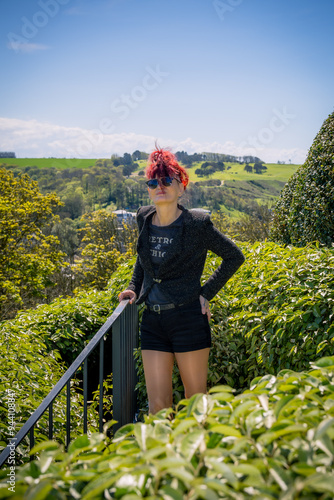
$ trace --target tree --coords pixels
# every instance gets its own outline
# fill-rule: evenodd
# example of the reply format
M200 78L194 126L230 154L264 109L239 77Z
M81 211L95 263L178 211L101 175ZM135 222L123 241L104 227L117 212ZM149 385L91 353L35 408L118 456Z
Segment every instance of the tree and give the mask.
M141 160L141 152L139 150L135 150L132 154L132 160L135 161Z
M124 153L123 157L121 159L121 163L124 165L131 165L133 162L132 156L128 153Z
M52 235L46 236L41 229L55 219L54 211L61 203L56 194L41 195L36 181L32 181L26 174L14 178L13 173L0 167L0 217L1 222L0 231L0 320L14 316L18 308L34 306L40 298L46 298L46 288L54 284L52 278L55 272L60 269L63 258L63 253L59 251L57 238Z
M70 264L73 264L76 253L79 246L79 240L78 233L77 229L73 220L69 218L65 218L65 219L55 222L51 228L51 234L57 237L59 241L60 247L67 257Z
M322 244L330 247L334 242L334 118L334 112L324 122L311 147L305 162L290 179L283 189L275 208L273 222L271 230L271 237L274 241L285 244L292 244L296 246L303 246L310 242L318 241Z
M272 217L272 212L267 205L259 205L256 203L254 203L250 214L243 214L240 219L236 222L234 227L237 239L241 241L247 241L253 243L259 241L263 241L267 239L269 235L269 230Z
M116 236L118 231L118 224L116 215L110 213L105 210L99 210L92 213L84 214L82 218L86 223L85 227L80 230L85 234L82 240L83 248L81 254L81 260L75 267L75 272L78 276L78 280L83 287L89 288L93 287L100 290L104 289L108 282L112 273L116 270L118 266L124 259L125 254L122 254L119 241Z
M123 175L127 177L131 175L134 171L137 168L138 164L130 164L132 165L126 164L128 165L124 165L123 170Z
M262 163L264 162L255 162L254 165L254 170L256 174L262 174L263 171L267 170L267 167Z
M79 192L71 192L62 197L62 201L64 205L60 212L62 217L68 218L75 219L79 217L83 214L84 210L84 204L83 195Z

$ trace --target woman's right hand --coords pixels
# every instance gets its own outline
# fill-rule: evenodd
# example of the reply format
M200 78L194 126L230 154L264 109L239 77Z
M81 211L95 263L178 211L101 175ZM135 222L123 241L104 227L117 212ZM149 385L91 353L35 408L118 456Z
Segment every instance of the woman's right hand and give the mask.
M125 290L118 295L119 301L121 302L122 300L129 299L129 303L132 304L136 300L137 296L135 292L131 290Z

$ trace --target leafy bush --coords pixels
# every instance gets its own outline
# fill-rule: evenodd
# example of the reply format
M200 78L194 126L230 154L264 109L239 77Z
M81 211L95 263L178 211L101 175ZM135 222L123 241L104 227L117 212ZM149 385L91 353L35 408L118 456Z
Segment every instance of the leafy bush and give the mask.
M28 330L22 330L19 326L6 321L2 326L0 333L0 356L1 360L0 371L0 451L7 445L8 437L16 434L62 376L65 370L59 354L56 350L48 351L45 343L38 333ZM71 400L72 436L76 436L83 432L83 399L77 387L76 380L71 380ZM66 395L63 390L53 404L54 437L61 442L65 442L65 428L63 424L66 420ZM35 439L37 443L46 439L48 435L48 413L47 411L35 426ZM13 391L15 403L15 430L13 434L9 434L8 407L7 403L9 390ZM17 449L17 458L18 462L27 458L27 450L29 446L29 440L26 436ZM96 414L90 410L89 418L92 431L98 429Z
M212 347L209 360L209 388L219 383L225 383L240 391L248 385L254 377L268 373L276 373L284 367L298 371L306 369L311 361L333 353L334 337L334 281L333 277L334 261L334 250L309 246L308 248L283 247L271 242L251 244L241 244L246 260L236 274L211 302L212 318L211 322L212 338ZM115 273L109 285L110 290L115 296L117 291L125 289L132 271L133 259L129 270L123 265L119 273ZM147 411L147 397L143 369L139 350L136 355L139 377L137 388L140 407ZM183 389L177 366L173 372L174 400L176 404L183 396ZM209 253L202 280L207 278L219 264L220 259Z
M334 113L332 113L323 124L313 143L305 162L290 179L283 189L274 211L274 217L271 232L271 238L275 241L286 244L292 244L298 246L303 246L311 242L317 241L330 247L334 242Z
M0 339L3 331L7 331L19 338L22 332L30 332L44 340L46 350L51 352L57 350L68 367L73 362L88 342L105 322L119 303L117 293L126 288L131 276L135 260L133 257L118 267L117 271L111 280L108 289L103 291L90 290L77 292L74 297L61 297L54 300L51 304L38 306L35 310L22 311L12 320L0 323Z
M39 306L35 310L31 310L19 313L15 319L11 321L2 322L2 328L17 332L18 337L25 331L31 332L45 342L46 350L51 351L55 350L59 351L62 360L69 366L82 350L87 343L104 323L114 308L110 293L93 291L87 292L81 292L72 298L62 298L54 300L51 304Z
M1 471L0 498L36 498L40 499L63 498L100 499L120 498L134 500L139 498L160 499L231 499L244 500L254 498L270 500L309 500L313 499L332 500L334 491L334 357L318 360L308 372L281 371L277 376L267 375L253 381L250 389L235 397L229 386L217 386L207 395L196 395L189 399L181 401L174 415L171 408L145 418L145 423L130 424L121 428L110 443L104 434L95 434L90 437L83 435L72 442L67 453L55 442L46 442L36 446L32 453L40 453L40 458L21 467L16 472L16 493L8 491L6 471Z
M282 247L274 243L268 242L242 246L246 258L246 262L213 301L212 314L213 349L210 356L209 377L213 383L224 382L236 388L244 388L254 377L268 373L276 373L285 367L298 371L305 369L312 360L333 354L334 338L334 281L333 277L334 261L334 250L309 246L308 248ZM208 262L206 273L210 274L217 264L217 257L212 257Z
M117 294L118 289L101 292L94 291L77 293L76 297L56 299L52 304L39 306L35 309L19 313L15 319L2 322L0 326L0 450L7 444L8 423L6 401L6 389L11 389L15 392L16 406L16 433L44 399L88 342L105 322L118 303ZM79 379L71 379L71 432L74 437L82 432L83 424L83 399ZM63 391L54 402L54 434L62 443L65 439L66 401L65 391ZM46 412L34 429L36 442L46 439L48 434L48 412ZM93 395L93 403L89 408L89 421L91 430L97 430L96 395ZM127 266L120 266L117 274L120 287L123 274L123 281L128 280L131 269L129 262ZM27 436L17 450L20 457L26 457L29 441ZM106 394L105 399L110 406L110 397ZM89 359L94 362L94 352ZM110 389L110 383L106 382L107 389Z
M269 373L274 374L284 368L299 371L306 369L310 362L333 353L334 333L334 281L333 277L334 261L334 250L309 246L305 248L283 247L271 242L241 245L247 260L211 303L212 317L212 347L209 360L209 388L219 384L228 384L239 392L250 384L252 378ZM14 382L16 370L22 372L22 378L17 386L22 395L29 394L29 401L22 409L22 421L25 421L43 397L31 383L31 374L36 371L43 395L47 394L59 376L52 367L54 379L43 379L44 359L47 368L50 356L55 356L56 349L67 364L73 361L87 342L102 325L118 303L117 294L128 286L135 259L131 259L114 273L105 292L84 292L71 299L59 299L48 306L40 306L36 310L22 313L14 320L2 323L2 329L12 338L10 346L5 346L2 339L2 364L0 370L2 380L6 380L9 372ZM143 412L147 412L147 397L143 369L139 349L136 354L139 378L137 387L139 405ZM22 332L29 333L31 342L22 353L15 366L10 364L7 354L15 343L25 345L26 341ZM178 403L183 397L183 386L176 366L173 374L174 402ZM219 258L209 254L203 277L204 281L219 263ZM35 370L32 355L35 351L33 343L36 339L44 345L40 356L33 358L41 364ZM28 353L30 358L24 357L23 352Z

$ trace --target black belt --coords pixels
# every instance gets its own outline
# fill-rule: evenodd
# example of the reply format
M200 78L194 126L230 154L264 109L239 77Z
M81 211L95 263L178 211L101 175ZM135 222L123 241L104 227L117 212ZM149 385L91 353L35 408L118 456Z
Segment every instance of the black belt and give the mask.
M159 313L162 311L168 310L179 307L183 306L191 302L188 302L177 305L173 304L174 303L166 304L160 304L162 305L157 304L151 305L146 303L145 306L148 310L158 313Z
M145 304L147 309L148 309L151 311L158 313L161 311L172 309L176 307L176 305L172 303L168 304L160 304L162 305L156 304L152 305L148 304Z

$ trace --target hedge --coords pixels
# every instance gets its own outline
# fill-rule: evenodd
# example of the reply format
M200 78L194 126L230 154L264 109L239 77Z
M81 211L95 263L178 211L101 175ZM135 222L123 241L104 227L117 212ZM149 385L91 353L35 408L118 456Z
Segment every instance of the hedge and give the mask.
M127 425L118 430L113 440L109 440L105 434L84 435L73 441L66 454L60 444L48 441L36 446L32 453L40 454L39 459L20 467L16 472L15 493L8 490L6 471L1 471L0 498L31 499L103 499L120 498L124 500L147 499L163 500L202 499L210 500L225 499L244 500L253 498L264 500L332 500L334 492L334 356L317 360L308 371L299 373L285 369L276 376L268 375L254 379L249 389L238 395L233 395L233 389L227 386L216 386L206 395L200 394L180 402L175 411L167 409L145 418L145 422Z

